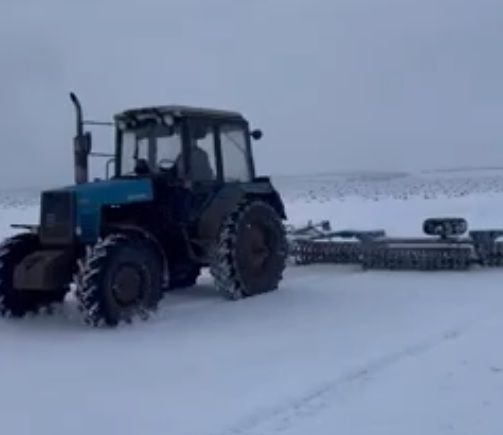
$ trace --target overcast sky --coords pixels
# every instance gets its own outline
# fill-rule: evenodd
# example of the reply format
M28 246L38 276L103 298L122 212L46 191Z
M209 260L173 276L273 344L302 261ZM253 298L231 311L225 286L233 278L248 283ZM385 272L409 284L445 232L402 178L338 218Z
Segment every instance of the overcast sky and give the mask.
M264 139L255 145L257 165L260 173L298 173L360 169L405 170L462 165L503 165L503 2L499 0L91 0L2 0L0 7L0 123L1 131L0 184L6 186L42 183L66 183L72 180L71 140L74 133L74 117L67 93L74 89L82 99L87 117L109 119L116 112L130 106L176 103L241 110L265 134ZM94 145L102 150L111 149L112 140Z

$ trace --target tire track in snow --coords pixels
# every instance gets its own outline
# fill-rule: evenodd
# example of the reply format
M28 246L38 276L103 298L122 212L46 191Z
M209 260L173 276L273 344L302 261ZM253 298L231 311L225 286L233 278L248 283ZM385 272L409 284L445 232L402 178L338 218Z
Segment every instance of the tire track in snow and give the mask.
M290 428L296 421L312 417L331 404L342 390L349 387L356 382L365 382L368 377L398 363L404 359L421 355L447 342L457 339L469 329L468 323L448 330L439 335L423 340L396 352L388 354L367 364L349 371L333 380L329 381L297 398L275 407L260 411L238 422L217 435L264 435L281 432Z
M168 292L160 302L158 310L151 313L147 322L136 320L131 327L137 327L152 328L192 316L199 316L203 313L207 313L214 309L237 303L246 303L248 300L230 301L221 296L214 290L211 276L203 276L200 283L190 289L179 289ZM89 329L84 324L76 306L74 291L73 289L67 296L64 306L56 306L51 314L28 316L25 320L34 320L37 326L45 325L51 327L77 328L73 330ZM293 266L284 279L278 292L298 291L299 286L304 286L318 281L324 273L317 269L307 269L299 270ZM0 335L10 323L8 319L0 319ZM265 298L274 293L257 296ZM28 322L24 323L29 326Z
M238 303L246 303L247 299L236 301L230 301L215 293L209 296L214 291L211 278L206 276L199 286L204 289L204 295L197 295L197 291L187 289L179 290L175 290L165 296L161 302L158 312L150 317L157 322L170 321L176 317L191 315L196 315L202 312L206 312L210 307L221 307L227 305ZM303 286L317 282L324 277L324 273L318 269L312 270L305 269L301 271L290 271L289 275L285 276L280 288L274 292L257 296L257 298L264 298L277 292L279 293L293 291L299 291L299 286ZM250 302L258 299L250 298ZM334 272L329 272L331 277ZM339 282L343 279L340 276Z

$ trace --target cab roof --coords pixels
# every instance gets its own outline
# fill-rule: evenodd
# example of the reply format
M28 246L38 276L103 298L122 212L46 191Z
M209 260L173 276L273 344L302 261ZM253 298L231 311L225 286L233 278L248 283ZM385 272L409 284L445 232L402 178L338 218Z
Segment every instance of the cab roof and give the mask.
M155 117L158 116L170 115L174 117L197 117L217 119L221 120L246 121L241 113L234 111L223 110L208 108L203 108L191 106L177 105L164 105L162 106L156 106L132 108L116 114L114 117L117 120L140 117L151 116Z

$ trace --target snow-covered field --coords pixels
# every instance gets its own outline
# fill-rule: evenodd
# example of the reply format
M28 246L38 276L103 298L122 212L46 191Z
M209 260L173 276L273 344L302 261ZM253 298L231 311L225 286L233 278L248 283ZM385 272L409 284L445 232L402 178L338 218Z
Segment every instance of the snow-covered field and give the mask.
M223 300L215 294L206 275L195 288L167 295L157 315L149 321L113 330L92 330L80 324L71 296L60 313L17 321L0 320L0 433L8 435L48 434L195 435L243 434L330 435L476 434L493 435L503 434L503 350L499 343L503 332L503 270L424 273L398 272L363 272L354 267L311 266L288 269L280 291L235 303ZM277 185L284 194L291 223L328 218L334 227L384 228L391 234L419 234L424 217L442 215L466 216L472 227L503 227L503 170L479 173L360 175L334 175L277 179ZM37 222L36 197L23 193L5 193L0 208L0 237L12 232L7 225L12 222Z

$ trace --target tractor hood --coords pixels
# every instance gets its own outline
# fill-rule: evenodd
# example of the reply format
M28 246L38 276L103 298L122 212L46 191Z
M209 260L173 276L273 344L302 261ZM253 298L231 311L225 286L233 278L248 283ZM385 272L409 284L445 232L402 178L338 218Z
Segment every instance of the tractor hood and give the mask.
M61 229L66 227L66 234L72 233L85 243L93 243L99 238L101 223L101 211L104 205L119 205L151 201L153 197L153 187L150 179L136 178L128 178L91 182L48 191L42 193L41 222L42 232L48 232L50 224Z
M79 209L94 208L104 205L115 204L122 204L147 201L152 200L153 196L152 184L150 179L116 179L112 180L91 182L67 187L62 190L75 192L76 199L76 204Z

